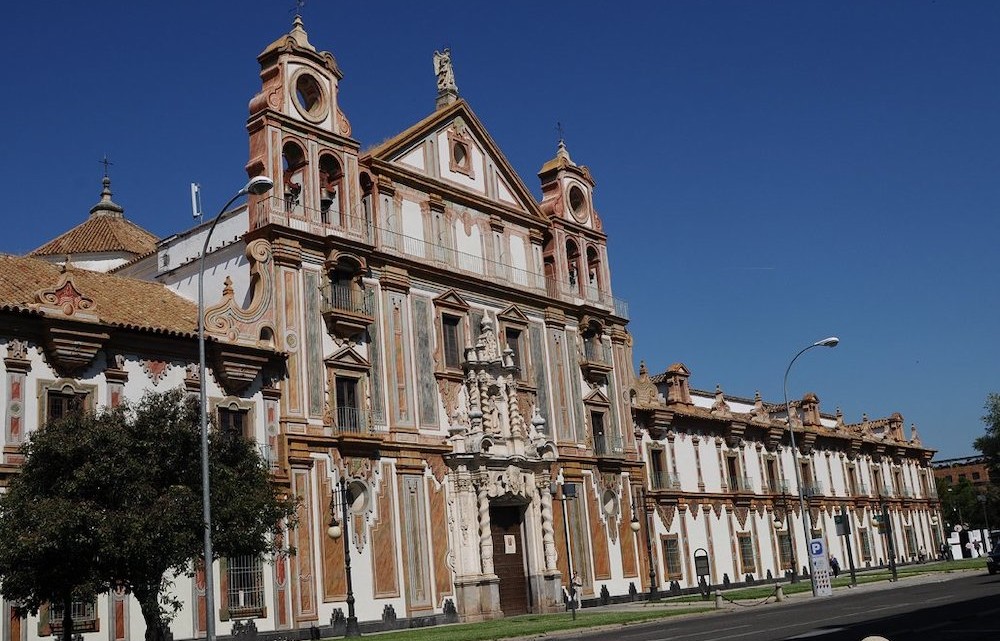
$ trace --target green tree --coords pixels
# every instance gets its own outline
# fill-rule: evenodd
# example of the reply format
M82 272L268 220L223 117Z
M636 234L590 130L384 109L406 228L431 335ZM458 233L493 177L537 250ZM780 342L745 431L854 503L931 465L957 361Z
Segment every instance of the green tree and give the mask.
M99 542L94 535L101 527L101 515L91 497L89 472L79 465L79 452L89 450L94 444L93 439L103 428L114 430L120 415L99 418L93 414L73 413L63 420L50 423L21 449L26 457L19 474L10 481L7 493L0 498L0 590L6 599L18 602L22 614L36 614L45 603L58 603L63 606L62 637L67 641L72 637L71 603L75 600L88 601L109 588L98 571Z
M986 412L982 419L986 426L985 434L977 438L973 444L974 448L985 456L989 468L991 483L1000 483L1000 394L992 393L987 396L984 408Z
M147 641L159 641L180 603L166 592L171 576L192 573L203 552L203 534L200 420L199 403L178 390L162 393L147 393L138 403L50 425L34 433L25 448L25 467L12 484L12 491L0 501L0 589L7 598L22 600L29 609L52 598L56 582L81 567L86 581L73 583L73 597L86 597L115 587L135 595L145 620ZM295 501L282 495L271 481L269 471L255 444L239 435L213 431L210 438L210 460L213 550L217 556L274 555L285 523L294 517ZM22 528L12 517L26 514L32 517L30 533L60 552L44 559L62 570L42 591L28 573L22 572L17 552L29 559L38 554L29 544L8 549L6 542ZM40 528L46 516L36 514L39 497L63 501L62 519L83 521L78 547L70 551Z

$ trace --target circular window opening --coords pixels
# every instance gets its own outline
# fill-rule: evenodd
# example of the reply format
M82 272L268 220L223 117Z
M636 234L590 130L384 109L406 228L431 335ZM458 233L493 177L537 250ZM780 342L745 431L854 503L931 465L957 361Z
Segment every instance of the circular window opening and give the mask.
M602 497L602 507L604 514L608 517L612 517L618 514L618 495L612 490L605 490Z
M455 164L464 167L468 161L468 151L464 143L454 143L453 154Z
M579 216L585 213L584 209L585 205L585 196L582 190L576 186L570 187L569 198L569 203L571 211L576 215Z
M367 510L369 502L369 490L365 483L358 481L351 481L348 485L348 502L350 511L354 514L361 514Z
M307 74L303 74L298 77L295 85L296 97L301 107L311 115L314 115L320 111L322 107L322 99L323 95L322 88L313 76Z

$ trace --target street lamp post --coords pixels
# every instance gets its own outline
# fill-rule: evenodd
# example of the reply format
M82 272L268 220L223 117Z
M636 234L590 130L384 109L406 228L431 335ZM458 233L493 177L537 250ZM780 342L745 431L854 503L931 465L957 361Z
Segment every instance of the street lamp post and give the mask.
M828 337L802 349L793 358L786 369L783 387L786 410L793 460L793 468L795 473L800 509L803 515L804 535L807 553L810 548L811 538L811 519L806 507L800 471L797 458L792 415L788 399L787 384L789 373L795 361L805 352L816 347L834 347L840 342L838 337ZM810 571L810 580L813 597L817 595L814 573Z
M789 551L791 559L792 573L790 580L791 583L799 583L799 574L797 570L797 556L795 550L792 525L791 512L788 508L788 503L787 494L784 487L782 489L782 504L785 514L786 533L789 543ZM780 522L776 521L776 525L780 526Z
M646 527L645 534L649 572L649 595L647 600L651 602L660 600L657 587L656 572L652 551L651 526L646 492L644 487L641 491L641 504ZM632 519L630 524L632 531L637 533L641 527L636 510L633 507L633 512Z
M208 429L207 386L204 325L204 283L205 261L211 237L223 213L239 198L247 194L260 195L268 192L273 186L273 181L265 176L256 176L248 181L246 185L224 205L214 219L207 233L201 254L198 277L198 333L202 462L204 541L204 553L206 600L206 641L215 641L215 617L213 563L213 555L211 537L211 520Z
M564 532L565 550L567 562L567 569L569 577L567 593L568 597L567 607L571 610L573 619L576 620L576 611L577 607L576 596L576 580L570 546L570 532L568 519L567 500L572 500L576 498L576 485L573 483L563 483L562 488L562 494L560 498L562 505ZM553 481L550 486L550 492L554 497L558 490L558 484Z
M977 496L978 501L983 504L983 511L987 535L987 539L984 543L984 552L988 553L991 541L991 533L988 515L988 495L984 493Z
M337 490L331 492L330 507L331 520L327 533L331 539L343 538L344 550L344 563L347 593L346 600L348 611L345 628L345 638L355 638L361 636L358 621L355 610L355 600L353 589L349 536L345 535L348 525L349 514L348 509L348 491L346 481L343 477L339 480ZM339 495L339 506L341 510L341 522L337 523L338 493Z

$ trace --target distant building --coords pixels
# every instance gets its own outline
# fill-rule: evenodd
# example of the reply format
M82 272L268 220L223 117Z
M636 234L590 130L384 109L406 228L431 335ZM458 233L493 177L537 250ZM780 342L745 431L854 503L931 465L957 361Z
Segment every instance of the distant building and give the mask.
M979 488L985 487L993 482L986 459L982 455L939 460L933 462L934 475L948 484L956 484L963 480L968 480L974 487Z
M827 549L846 566L848 544L859 568L883 564L892 556L888 538L880 534L879 516L888 513L896 561L915 561L922 552L937 550L943 537L939 503L929 464L934 451L923 446L914 428L907 439L901 414L847 424L839 411L833 415L820 413L818 396L811 393L791 403L792 417L787 416L785 405L725 395L719 387L713 394L689 388L689 370L679 362L660 375L649 376L643 364L633 390L633 412L647 469L646 507L657 515L652 520L659 581L675 581L681 588L697 585L693 561L697 548L707 550L710 560L709 584L766 579L809 567L796 476L800 478L811 523L811 537L825 539ZM835 517L848 518L852 534L845 538L836 534ZM796 451L790 447L789 420L796 436Z

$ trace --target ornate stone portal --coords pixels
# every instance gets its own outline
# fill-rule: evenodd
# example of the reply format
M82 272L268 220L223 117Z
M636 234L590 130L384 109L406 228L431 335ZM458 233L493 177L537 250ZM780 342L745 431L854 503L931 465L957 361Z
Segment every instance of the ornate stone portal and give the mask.
M473 621L502 616L501 581L517 581L522 577L498 575L495 555L521 549L527 568L524 588L530 595L529 608L536 612L558 609L560 577L557 569L552 517L552 500L549 490L553 462L558 458L555 446L544 433L544 422L536 407L532 407L533 418L528 423L522 415L511 348L501 349L491 321L484 319L474 346L466 346L463 366L464 383L459 391L458 406L452 417L448 440L453 451L443 458L450 469L453 516L450 520L452 537L458 549L454 551L458 611L465 620ZM521 513L520 539L504 539L510 550L495 550L491 510L513 507Z

